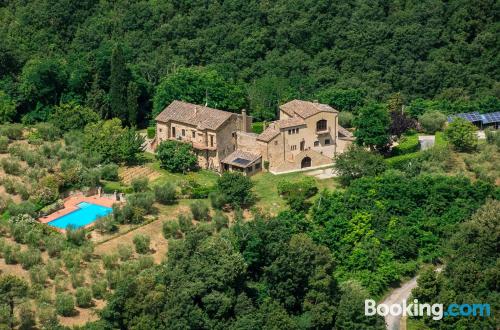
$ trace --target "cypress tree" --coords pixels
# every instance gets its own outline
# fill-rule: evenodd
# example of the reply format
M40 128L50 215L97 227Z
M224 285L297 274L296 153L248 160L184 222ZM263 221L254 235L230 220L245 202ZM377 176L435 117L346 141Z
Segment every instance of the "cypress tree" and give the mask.
M131 81L128 85L127 92L127 100L128 118L128 122L130 126L137 126L138 116L138 99L140 95L140 91L138 86L136 82Z
M124 122L127 118L127 89L129 78L122 49L120 45L116 45L112 52L111 63L110 85L109 96L111 116L120 118Z

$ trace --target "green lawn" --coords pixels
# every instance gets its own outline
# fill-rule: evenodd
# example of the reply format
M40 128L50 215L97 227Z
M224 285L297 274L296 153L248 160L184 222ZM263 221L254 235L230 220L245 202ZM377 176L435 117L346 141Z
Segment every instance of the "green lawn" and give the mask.
M299 181L306 176L302 173L291 173L279 175L275 175L267 172L263 172L250 177L254 183L254 190L258 198L257 206L265 210L270 211L273 213L277 213L285 208L285 201L278 195L277 186L280 180ZM329 179L321 180L315 179L319 190L328 189L337 189L340 185L337 179Z
M254 190L258 199L256 206L273 213L277 213L285 208L285 204L282 198L278 195L277 188L277 184L282 180L298 181L306 176L302 173L292 173L280 175L274 175L267 172L263 172L252 176L251 179L254 184ZM166 170L160 168L159 162L150 157L149 162L145 164L162 174L155 182L162 182L166 181L178 184L187 180L193 180L204 186L214 186L219 175L217 173L207 170L201 170L194 172L190 172L186 174L178 173L172 173ZM337 179L316 180L319 190L328 189L337 189L340 185Z
M161 168L158 161L155 161L147 164L149 166L161 173L161 177L154 181L157 182L168 181L177 184L183 181L192 180L196 181L201 185L209 186L214 185L219 175L213 171L205 170L201 170L194 172L190 172L185 174L179 173L173 173Z

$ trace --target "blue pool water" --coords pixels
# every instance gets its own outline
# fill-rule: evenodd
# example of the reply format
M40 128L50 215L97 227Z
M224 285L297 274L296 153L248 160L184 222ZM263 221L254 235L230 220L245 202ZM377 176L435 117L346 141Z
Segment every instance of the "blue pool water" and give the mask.
M69 226L76 228L83 227L93 222L99 218L106 216L112 212L112 208L85 202L82 202L77 205L78 209L74 211L49 222L47 223L54 227L65 229Z

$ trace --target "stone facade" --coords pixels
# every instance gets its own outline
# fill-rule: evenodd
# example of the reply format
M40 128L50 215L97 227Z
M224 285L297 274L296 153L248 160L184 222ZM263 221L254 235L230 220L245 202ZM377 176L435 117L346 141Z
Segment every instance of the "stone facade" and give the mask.
M250 133L251 119L243 110L241 115L177 101L168 106L157 118L157 143L167 139L176 140L192 144L197 154L200 167L218 171L229 170L237 170L247 174L253 174L265 167L273 173L279 173L324 166L331 164L335 155L346 150L353 140L352 134L338 125L338 112L330 106L313 102L295 100L280 106L280 119L272 123L260 134Z

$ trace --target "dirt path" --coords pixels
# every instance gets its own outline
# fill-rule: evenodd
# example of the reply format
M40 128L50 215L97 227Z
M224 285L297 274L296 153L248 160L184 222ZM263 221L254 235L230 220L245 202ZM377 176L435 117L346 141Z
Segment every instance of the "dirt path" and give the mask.
M392 291L391 294L386 297L381 303L388 304L388 305L397 304L402 305L403 301L406 301L409 297L412 291L417 285L417 277L415 277L410 280L406 282L400 287ZM401 316L395 316L388 314L385 318L386 325L388 330L400 330Z
M410 280L404 283L398 288L394 289L381 303L389 305L396 304L402 305L403 301L407 301L410 295L412 290L417 287L417 281L418 275ZM401 322L401 316L393 316L388 314L385 319L387 330L406 330L406 322ZM438 273L442 271L442 266L439 266L434 270Z

